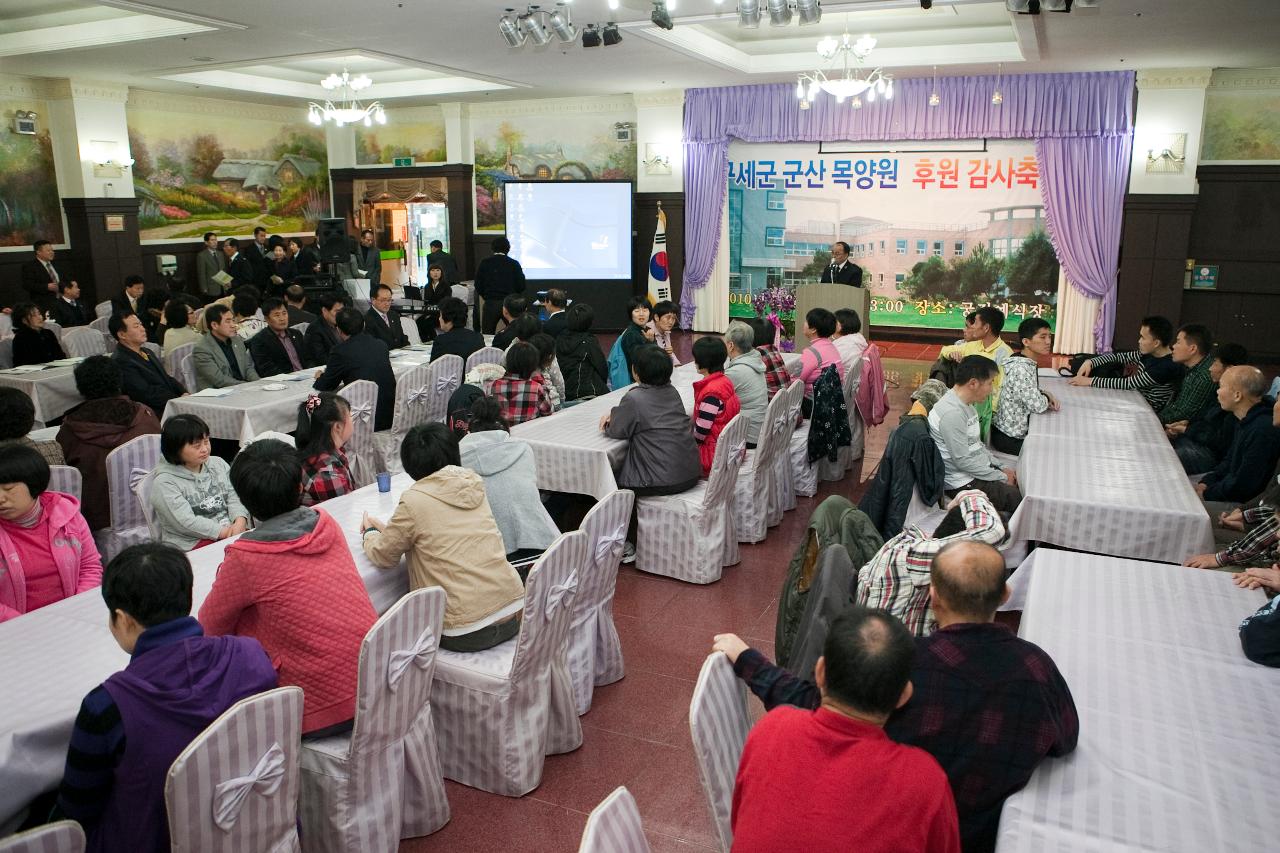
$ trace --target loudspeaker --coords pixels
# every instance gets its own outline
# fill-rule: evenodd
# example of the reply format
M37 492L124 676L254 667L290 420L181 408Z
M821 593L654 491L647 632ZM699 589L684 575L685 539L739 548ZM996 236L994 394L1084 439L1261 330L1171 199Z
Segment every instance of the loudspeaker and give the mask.
M350 255L346 231L346 221L341 218L320 219L317 224L316 235L319 253L322 261L327 262L347 262Z

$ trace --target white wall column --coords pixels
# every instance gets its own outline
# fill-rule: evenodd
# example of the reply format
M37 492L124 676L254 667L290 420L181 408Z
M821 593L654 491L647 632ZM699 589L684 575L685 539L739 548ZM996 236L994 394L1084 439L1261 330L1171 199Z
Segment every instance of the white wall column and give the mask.
M441 104L445 128L446 152L446 163L474 163L474 140L471 132L469 111L464 104L457 102Z
M635 94L637 146L637 192L681 192L683 188L683 149L682 142L684 95L683 89ZM669 174L655 174L668 170L652 162L658 156L669 159Z
M1199 162L1204 119L1206 89L1210 83L1212 68L1181 68L1177 69L1156 69L1139 72L1137 79L1138 97L1129 192L1136 194L1193 194L1197 193L1196 170ZM1186 134L1185 159L1181 172L1148 172L1148 151L1158 156L1166 146L1170 134Z
M49 97L49 122L60 195L65 198L134 198L132 170L122 165L132 159L129 149L125 104L128 98L128 87L117 83L73 79L53 81ZM111 166L100 165L111 160Z

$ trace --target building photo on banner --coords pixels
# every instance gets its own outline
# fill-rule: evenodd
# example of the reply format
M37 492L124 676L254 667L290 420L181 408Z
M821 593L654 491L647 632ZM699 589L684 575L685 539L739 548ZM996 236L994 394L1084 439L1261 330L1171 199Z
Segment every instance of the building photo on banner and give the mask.
M860 266L871 297L871 325L960 330L967 313L987 303L1000 307L1014 324L1027 317L1040 317L1055 325L1059 267L1045 229L1039 170L1032 140L976 142L908 152L824 153L814 144L731 144L728 179L730 317L749 317L780 306L788 306L796 286L817 283L831 261L830 245L841 240L850 246L850 261Z

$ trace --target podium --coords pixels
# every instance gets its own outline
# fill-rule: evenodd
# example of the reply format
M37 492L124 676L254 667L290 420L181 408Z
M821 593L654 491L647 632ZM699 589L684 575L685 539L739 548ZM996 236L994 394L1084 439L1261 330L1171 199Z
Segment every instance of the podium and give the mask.
M796 289L796 331L799 336L807 312L814 308L824 308L833 312L839 309L850 308L856 311L862 322L862 335L869 337L869 323L870 295L867 287L857 287L850 285L822 283L818 284L799 285Z

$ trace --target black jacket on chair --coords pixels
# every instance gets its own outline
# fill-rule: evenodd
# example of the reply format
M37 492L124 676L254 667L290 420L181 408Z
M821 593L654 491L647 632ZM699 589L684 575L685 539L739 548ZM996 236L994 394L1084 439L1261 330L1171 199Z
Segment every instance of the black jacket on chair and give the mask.
M94 311L84 303L78 300L72 304L59 296L49 309L53 320L64 329L88 325L94 318Z
M913 491L918 491L924 503L937 507L942 497L945 474L945 468L939 450L930 433L927 417L918 415L904 415L890 437L873 480L858 506L871 520L886 541L902 531Z
M294 368L291 363L283 343L275 331L268 327L261 330L248 341L248 348L259 376L264 377L294 372ZM292 342L302 368L308 368L316 366L305 348L303 335L295 329L290 328L285 331Z
M314 386L317 391L336 391L342 386L358 380L371 380L377 384L378 390L375 420L375 430L389 429L393 420L396 386L396 381L389 357L389 350L384 342L365 332L354 336L340 343L330 352L326 369Z
M371 308L365 314L365 332L383 341L391 349L409 346L409 340L402 328L399 312L393 308L388 312L390 326L375 309Z
M152 356L145 358L120 344L111 357L121 370L123 392L131 399L148 407L161 418L168 401L183 394L185 390L179 382L168 375L159 359Z
M42 364L66 357L53 331L47 328L35 330L22 323L14 327L13 344L13 362L15 366Z

